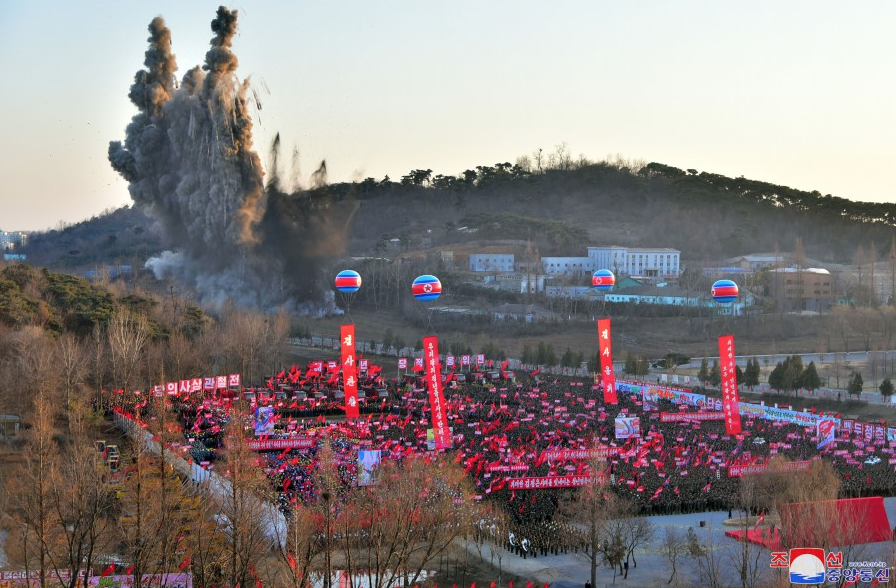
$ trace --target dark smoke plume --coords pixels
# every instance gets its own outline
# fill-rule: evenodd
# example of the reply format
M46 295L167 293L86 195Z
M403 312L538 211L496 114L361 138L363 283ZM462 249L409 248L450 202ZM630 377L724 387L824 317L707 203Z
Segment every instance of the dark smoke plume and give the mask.
M236 29L237 12L220 6L211 26L214 36L202 67L191 68L178 84L173 73L178 69L171 48L171 33L160 16L149 23L149 47L145 54L144 69L138 72L128 95L139 111L127 127L125 142L113 141L109 147L109 162L128 182L133 201L159 222L168 251L146 263L160 278L170 276L195 289L205 302L232 300L240 304L267 308L284 305L307 311L321 310L323 299L318 284L320 260L343 253L345 246L344 226L334 220L333 206L326 194L326 167L324 163L312 178L313 190L288 195L278 178L279 137L273 147L273 179L265 191L263 169L252 143L252 120L249 113L247 95L252 93L258 106L260 102L245 80L240 82L235 73L239 63L231 48Z

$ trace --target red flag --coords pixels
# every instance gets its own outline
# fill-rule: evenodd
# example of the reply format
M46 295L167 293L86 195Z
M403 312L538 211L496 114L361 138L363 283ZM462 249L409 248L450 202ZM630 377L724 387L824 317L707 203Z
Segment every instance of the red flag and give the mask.
M287 560L290 567L295 571L297 566L296 561L292 552L288 552L287 555Z
M733 335L719 337L718 341L720 360L722 398L725 417L725 424L726 434L733 435L741 433L742 429L739 411L739 400L737 386Z
M128 575L132 574L134 570L134 566L128 566L130 567L126 568L125 573Z
M191 560L190 556L187 556L185 560L179 565L179 569L182 571L186 569L190 564Z
M114 573L115 569L115 564L111 563L102 571L101 576L102 577L106 577Z
M755 526L754 527L754 531L760 525L763 523L765 515L765 511L762 511L759 517Z
M599 353L600 359L601 381L603 389L604 402L607 404L617 404L618 401L615 384L615 379L612 360L611 341L611 322L608 317L607 319L597 319L597 325L599 340Z

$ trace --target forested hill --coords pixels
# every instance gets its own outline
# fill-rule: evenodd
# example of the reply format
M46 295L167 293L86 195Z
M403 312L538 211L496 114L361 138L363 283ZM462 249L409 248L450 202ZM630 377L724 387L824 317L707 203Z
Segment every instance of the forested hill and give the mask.
M873 247L879 260L889 250L896 223L896 204L855 202L843 198L742 178L735 178L652 163L636 169L604 163L535 172L507 163L466 171L458 176L433 176L429 170L414 170L398 182L366 180L358 184L342 184L329 187L337 198L358 198L375 206L376 214L359 214L354 220L368 238L385 234L412 234L421 228L434 229L438 226L478 228L477 240L506 237L537 239L541 254L585 255L583 234L591 244L680 248L685 259L709 261L758 251L791 250L799 237L808 256L824 261L852 262L860 244L866 252Z
M315 190L315 206L329 200L335 209L355 210L348 227L350 255L370 254L392 238L400 238L405 248L417 249L426 237L433 246L464 242L510 239L531 240L541 255L584 255L586 245L614 245L677 248L686 260L713 263L726 257L758 252L791 251L799 237L807 256L826 262L854 262L857 250L874 251L877 260L887 259L896 224L896 204L855 202L843 198L742 178L733 178L692 169L683 170L658 163L629 167L621 164L560 161L538 172L529 165L504 163L468 170L457 176L434 175L430 170L414 170L397 181L368 178L361 182L335 184ZM99 262L135 263L163 249L148 218L134 208L124 208L79 224L33 236L29 250L29 262L72 271ZM304 198L302 193L284 198Z

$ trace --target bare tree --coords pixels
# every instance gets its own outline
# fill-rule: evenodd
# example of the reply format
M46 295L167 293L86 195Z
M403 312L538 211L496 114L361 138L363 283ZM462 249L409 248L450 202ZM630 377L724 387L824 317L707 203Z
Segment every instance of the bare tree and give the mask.
M723 572L725 567L722 562L721 552L716 531L711 524L708 528L708 539L702 543L693 528L689 528L687 534L687 541L688 555L694 562L697 568L700 581L700 585L710 588L719 588L724 585Z
M225 430L225 452L226 482L223 490L221 513L226 521L226 539L224 543L224 577L230 586L247 586L249 578L255 575L252 571L265 552L266 539L264 525L266 512L261 497L268 484L262 472L256 465L256 453L249 447L245 427L245 415L237 408Z
M52 567L51 556L56 547L56 527L52 505L52 490L59 482L57 469L58 447L53 439L54 433L55 407L45 395L39 392L34 401L32 427L27 431L23 465L16 474L9 479L10 502L13 509L13 522L18 541L10 542L14 550L13 555L23 566L27 573L36 572L41 584L45 586Z
M80 395L76 394L84 382L87 369L83 347L76 337L71 332L62 335L56 345L57 361L61 382L65 395L65 405L69 422L69 432L72 433L72 418L83 414L83 410L74 410L73 402L81 403L82 399Z
M681 556L687 553L687 544L684 536L672 527L666 527L660 548L661 553L669 564L671 571L670 577L667 584L671 584L673 582L677 572L677 565Z
M130 392L138 375L138 371L150 334L148 323L144 316L120 312L115 314L109 324L107 333L112 364L114 381L119 384L126 392Z
M371 574L370 588L388 588L399 583L406 586L417 584L424 570L442 554L454 541L471 534L474 523L481 518L477 504L472 499L472 491L463 470L452 460L441 456L430 458L408 459L401 463L393 461L383 462L378 468L376 485L360 487L352 494L357 513L363 513L364 539L356 544L358 564Z
M607 490L607 477L605 473L605 464L593 458L589 463L593 482L580 488L568 499L561 501L557 514L565 521L579 528L586 547L585 552L590 564L590 580L593 587L597 585L597 568L605 549L603 544L608 534L607 526L613 518L617 498L615 494Z

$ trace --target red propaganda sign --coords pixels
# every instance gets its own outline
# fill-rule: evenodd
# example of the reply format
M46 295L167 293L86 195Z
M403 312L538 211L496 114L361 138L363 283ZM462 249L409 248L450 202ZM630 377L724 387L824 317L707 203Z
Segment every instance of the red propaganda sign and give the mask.
M427 382L430 398L432 427L434 433L436 449L450 448L452 444L450 432L447 421L446 406L442 396L438 344L437 337L432 336L423 338L424 353L426 362Z
M485 355L483 354L477 354L476 357L476 361L477 365L481 365L485 363Z
M408 361L407 363L407 358L401 357L403 358L398 358L397 367L399 369L407 369Z
M358 359L358 370L366 372L368 369L368 359Z
M447 355L446 358L446 366L449 368L453 368L455 365L455 359L454 355Z
M203 380L203 391L213 391L215 388L215 377L204 377Z
M203 383L201 378L193 378L189 381L191 382L190 389L191 393L196 393L202 391L202 383Z
M737 386L734 345L732 334L718 338L719 347L723 409L725 416L726 434L733 435L740 434L742 430L739 408L739 400Z
M223 389L227 387L227 377L223 375L215 376L215 385L217 389Z
M240 374L229 374L228 377L228 386L233 387L239 387L241 384L241 378Z
M470 355L462 355L461 358L461 365L464 366L468 366L470 365L471 357Z
M179 380L179 393L184 394L189 394L191 389L191 380Z
M615 383L615 379L612 360L611 341L611 322L608 317L607 319L598 319L597 324L599 343L600 366L601 372L601 381L604 393L604 402L608 404L616 404L618 401Z
M166 394L171 395L177 395L178 391L178 382L167 382L165 385Z
M341 356L343 380L345 399L345 409L347 418L355 418L359 417L357 386L354 325L350 324L341 326Z

